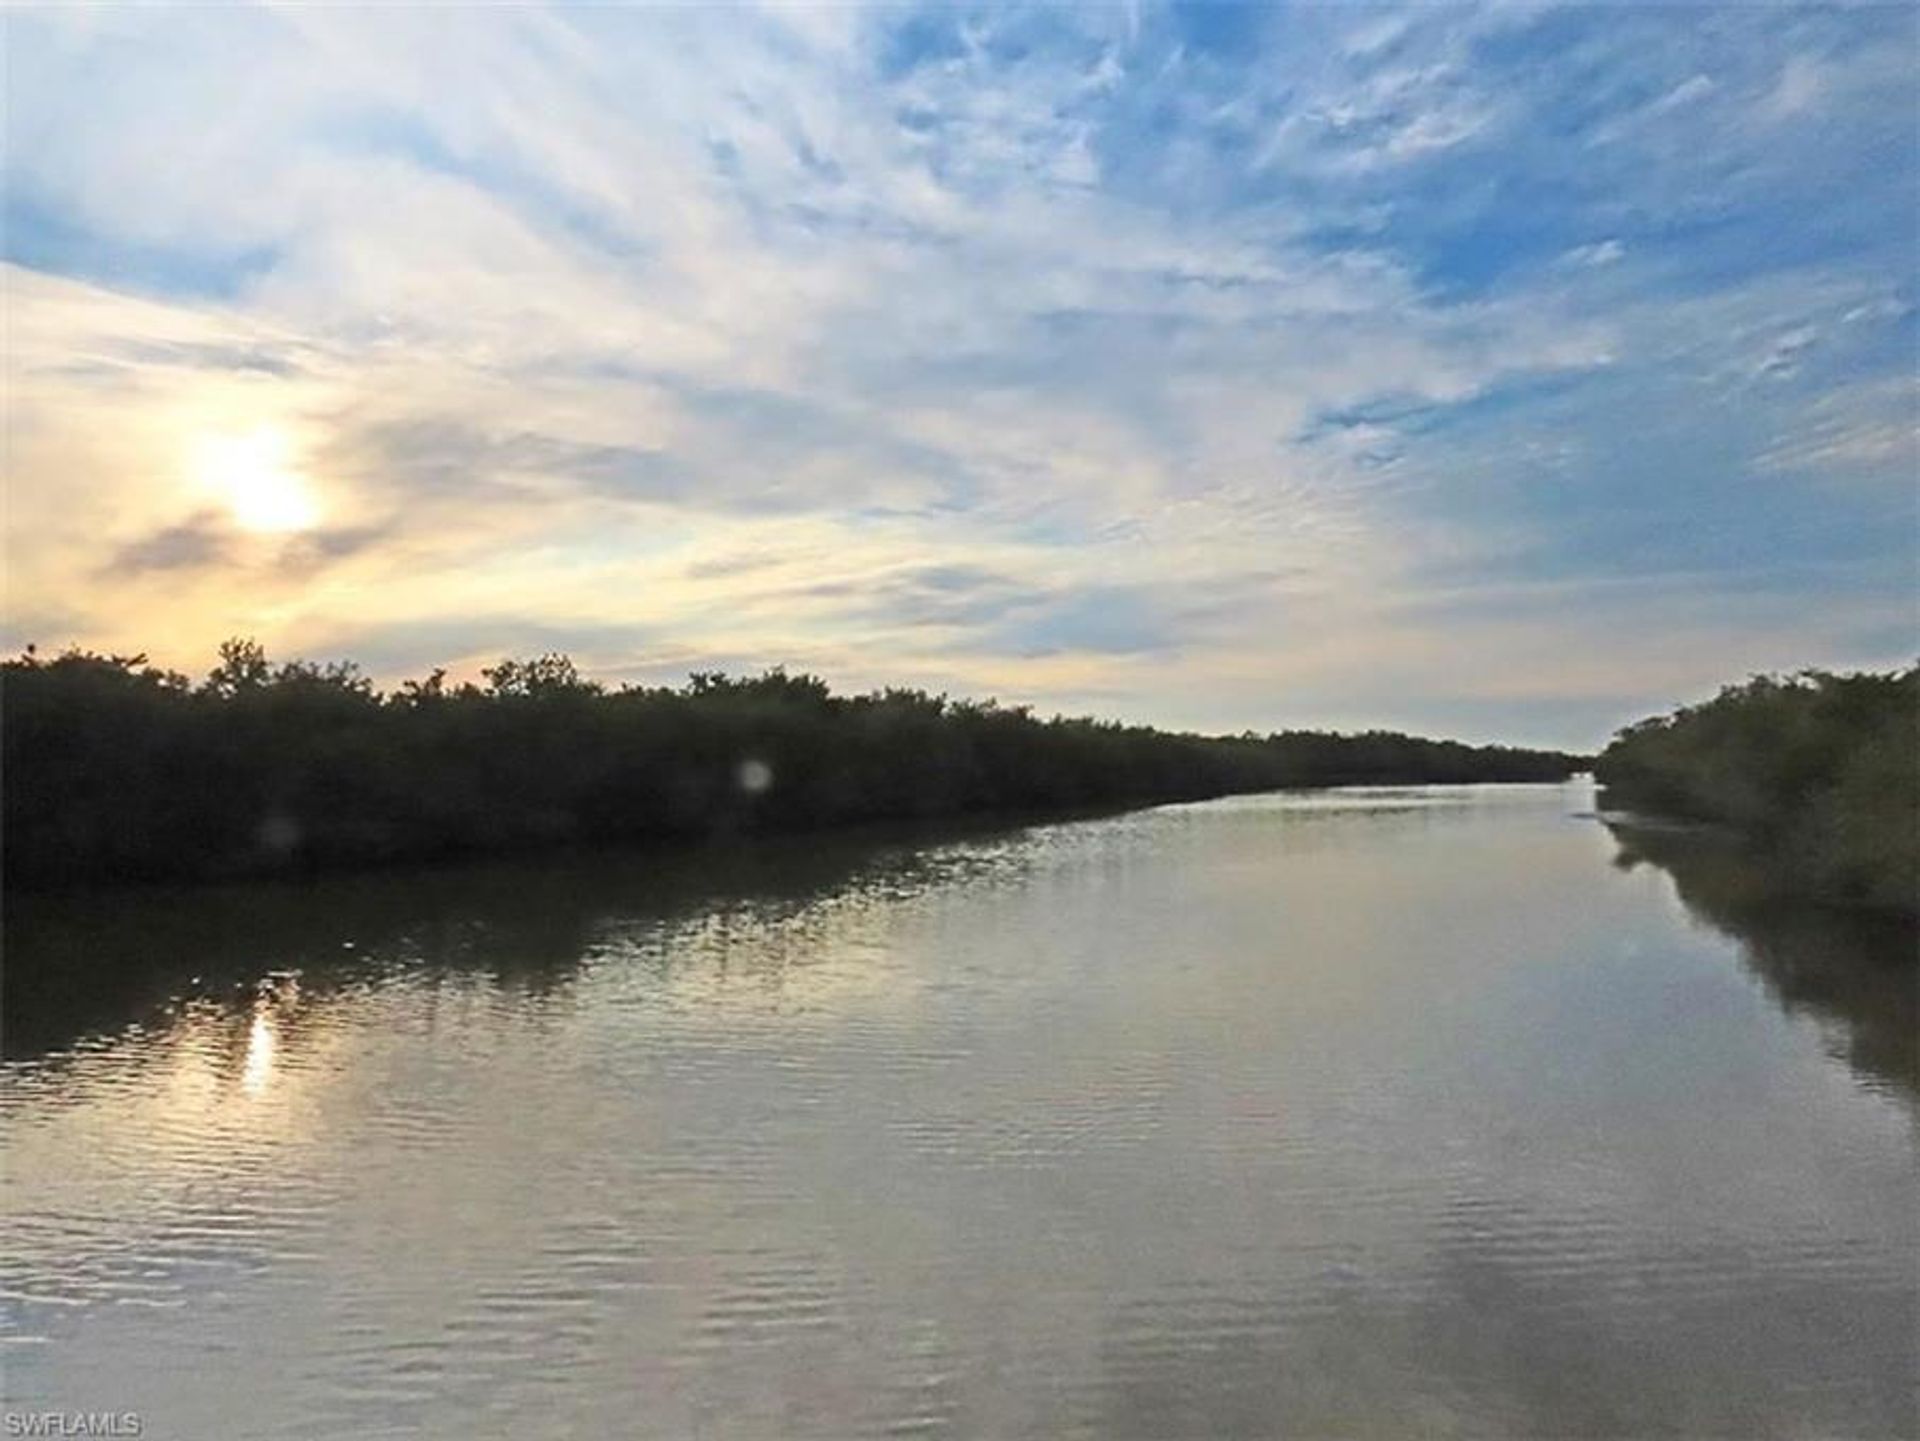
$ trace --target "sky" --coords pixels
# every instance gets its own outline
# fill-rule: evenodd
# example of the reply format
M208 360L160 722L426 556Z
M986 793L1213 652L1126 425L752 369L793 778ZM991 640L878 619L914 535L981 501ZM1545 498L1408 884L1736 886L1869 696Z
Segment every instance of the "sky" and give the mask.
M5 644L131 650L199 675L225 636L254 635L277 657L355 658L381 682L557 649L614 684L783 664L855 690L894 684L1201 730L1374 726L1570 747L1757 670L1909 664L1920 645L1916 257L1920 252L1920 11L1910 6L1138 5L13 7L5 13Z

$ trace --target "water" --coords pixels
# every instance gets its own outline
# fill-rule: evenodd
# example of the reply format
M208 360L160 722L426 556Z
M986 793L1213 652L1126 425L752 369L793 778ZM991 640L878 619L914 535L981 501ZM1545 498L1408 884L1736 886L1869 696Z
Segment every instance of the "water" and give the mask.
M138 1412L145 1437L1072 1436L1912 1435L1916 1428L1916 1064L1911 930L1782 909L1684 836L1615 837L1580 787L1426 789L1247 798L941 841L811 841L671 859L629 857L78 902L17 902L10 917L4 1273L6 1410Z

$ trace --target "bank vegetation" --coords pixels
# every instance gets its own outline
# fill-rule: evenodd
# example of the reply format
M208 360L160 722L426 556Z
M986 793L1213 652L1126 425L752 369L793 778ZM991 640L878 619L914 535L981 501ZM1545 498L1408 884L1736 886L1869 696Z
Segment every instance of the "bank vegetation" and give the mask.
M571 845L645 844L715 836L994 813L1036 813L1192 799L1277 788L1364 784L1559 780L1586 763L1577 755L1417 738L1387 731L1206 736L1079 718L1039 718L1030 709L895 688L843 697L812 675L695 673L683 687L602 687L561 654L503 662L458 685L441 671L382 693L352 664L273 663L253 641L233 640L203 681L149 665L144 656L28 653L4 664L0 685L6 875L10 885L214 878Z
M1792 676L1762 676L1723 689L1712 700L1642 721L1621 731L1599 757L1594 768L1608 806L1709 823L1735 832L1784 888L1817 899L1920 912L1920 666L1897 672L1841 674L1812 670Z

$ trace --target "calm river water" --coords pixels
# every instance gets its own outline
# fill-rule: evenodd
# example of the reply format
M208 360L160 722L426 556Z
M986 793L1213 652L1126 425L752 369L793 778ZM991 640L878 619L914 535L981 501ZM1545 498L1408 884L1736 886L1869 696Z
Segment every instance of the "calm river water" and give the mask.
M1412 789L1253 797L932 841L815 840L672 858L624 857L95 900L17 900L9 917L5 1207L0 1229L6 1411L134 1413L146 1438L787 1436L1190 1437L1693 1435L1824 1437L1914 1433L1920 1242L1915 1193L1920 1112L1911 931L1777 907L1730 862L1672 833L1614 834L1573 786Z

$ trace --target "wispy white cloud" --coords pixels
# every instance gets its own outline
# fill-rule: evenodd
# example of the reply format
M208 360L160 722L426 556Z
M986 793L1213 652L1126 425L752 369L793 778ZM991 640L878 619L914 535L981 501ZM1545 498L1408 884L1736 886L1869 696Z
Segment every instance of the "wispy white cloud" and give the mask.
M1779 438L1759 455L1758 462L1765 469L1795 472L1818 478L1899 477L1911 484L1920 474L1920 380L1911 377L1861 382L1822 394L1801 411L1786 418Z
M1615 237L1575 247L1563 254L1562 259L1568 265L1579 267L1599 267L1617 263L1626 253L1626 246Z

